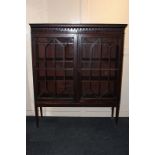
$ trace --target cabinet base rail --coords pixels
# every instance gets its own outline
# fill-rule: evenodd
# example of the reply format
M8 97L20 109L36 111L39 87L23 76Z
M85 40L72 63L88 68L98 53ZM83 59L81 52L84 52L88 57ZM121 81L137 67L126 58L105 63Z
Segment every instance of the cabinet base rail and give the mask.
M39 127L39 117L42 117L43 117L43 109L42 111L43 107L48 107L43 105L43 106L36 105L35 108L35 114L36 122L36 126ZM119 112L119 110L120 106L118 105L116 106L110 106L111 110L111 116L112 118L115 117L115 119L116 124L118 124ZM49 107L55 107L57 106L52 106L52 105ZM39 115L39 109L40 111L40 116ZM68 106L71 107L75 107L73 106ZM101 107L99 106L94 106L97 107ZM115 116L114 115L114 110L115 112ZM81 107L83 106L79 106L77 107ZM93 106L89 106L87 107L91 107ZM65 107L63 106L62 106L60 107ZM107 107L109 107L108 105Z

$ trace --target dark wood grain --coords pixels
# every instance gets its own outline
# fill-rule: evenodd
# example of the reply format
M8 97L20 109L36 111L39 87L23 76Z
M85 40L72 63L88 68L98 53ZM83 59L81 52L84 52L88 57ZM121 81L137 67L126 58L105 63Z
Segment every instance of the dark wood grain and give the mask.
M40 106L41 117L42 115L42 107L112 107L112 117L115 106L116 108L116 121L118 121L119 114L120 100L121 89L123 58L124 30L127 25L125 24L30 24L31 28L32 46L33 81L34 85L35 111L37 125L39 125L38 109Z

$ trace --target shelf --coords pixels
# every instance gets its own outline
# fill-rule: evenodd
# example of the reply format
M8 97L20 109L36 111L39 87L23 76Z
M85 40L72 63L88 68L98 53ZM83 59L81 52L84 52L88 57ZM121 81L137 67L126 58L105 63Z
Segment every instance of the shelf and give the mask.
M118 59L114 58L109 58L111 59L107 58L100 58L102 59L98 58L91 58L93 59L87 58L81 58L81 61L99 61L97 62L102 61L110 61L108 60L112 61L116 61Z
M118 71L120 69L116 68L82 68L79 70L83 71L85 70L88 71Z
M61 96L61 99L65 98L63 99L67 98L65 99L69 98L71 99L72 97L73 99L73 94L68 94L70 95L64 94L57 94L57 95L50 93L45 93L41 94L38 94L37 98L41 98L41 99L45 98L52 99L59 99ZM52 98L52 96L53 96L53 97Z
M46 76L48 77L43 76L45 77L38 77L38 80L41 81L45 80L46 78L47 81L60 80L64 80L64 76L59 76L53 77L55 76L51 77ZM67 81L68 80L73 80L75 79L71 76L65 76L65 80Z
M64 42L60 43L53 43L45 42L37 41L36 44L44 44L48 45L46 44L50 45L48 44L53 45L74 45L74 41L73 43L62 43Z
M104 76L100 77L96 76L97 77L91 77L91 80L90 77L86 76L81 76L81 82L85 82L83 81L86 80L84 81L90 83L88 82L92 81L90 82L97 81L103 80L101 81L107 80L111 80L112 81L117 80L117 78L113 76L113 77ZM68 80L74 80L74 77L72 76L56 76L50 77L46 76L48 77L42 76L44 77L38 77L37 79L41 81L46 79L48 81L52 80L50 81L55 80L65 80L63 79Z
M51 71L49 70L56 71L73 71L73 68L35 68L33 69L39 71L46 70L44 71L48 70Z
M105 81L109 80L112 81L117 80L117 78L113 76L114 77L110 76L112 77L105 76L97 77L99 76L94 77L96 76L92 76L91 78L88 76L81 76L81 82L83 82L87 83L88 81L88 84L91 80L93 82L94 81L98 81L103 80L101 81L107 80ZM85 80L85 81L84 82L84 80Z
M81 98L85 99L86 98L91 98L89 99L96 98L103 98L107 97L108 99L108 97L111 98L115 96L115 94L109 93L103 94L105 95L100 95L92 93L93 94L89 94L81 96Z
M66 59L60 58L45 58L47 59L43 58L39 58L35 61L39 62L40 61L66 61L64 62L69 61L69 62L72 61L73 63L74 59L75 58L64 58Z

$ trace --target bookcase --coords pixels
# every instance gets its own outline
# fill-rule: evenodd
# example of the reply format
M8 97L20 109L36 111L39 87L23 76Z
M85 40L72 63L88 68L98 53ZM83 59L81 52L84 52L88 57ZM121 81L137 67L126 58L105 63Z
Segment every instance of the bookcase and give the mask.
M31 28L32 53L34 96L35 102L34 106L37 126L39 125L39 109L42 117L42 107L108 107L112 109L112 118L116 108L116 122L118 121L120 104L121 84L122 78L123 56L124 30L127 25L125 24L30 24Z

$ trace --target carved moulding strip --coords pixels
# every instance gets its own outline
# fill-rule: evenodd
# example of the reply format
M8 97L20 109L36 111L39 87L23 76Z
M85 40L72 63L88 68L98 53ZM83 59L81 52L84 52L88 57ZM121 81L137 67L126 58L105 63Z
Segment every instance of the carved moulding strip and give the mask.
M35 28L31 30L33 31L32 32L33 34L38 33L45 33L60 32L68 32L72 33L89 32L93 31L93 33L99 32L103 32L104 29L104 32L110 32L114 33L114 32L118 33L119 32L118 30L116 31L115 29L111 29L109 30L105 28L45 28L41 29L39 28Z
M99 32L104 32L102 31L106 32L110 33L110 32L114 33L123 32L123 30L126 24L30 24L32 28L32 32L33 34L44 33L54 33L52 32L56 33L59 32L63 33L67 32L72 33L81 33L79 32L83 33L92 32L94 33Z

